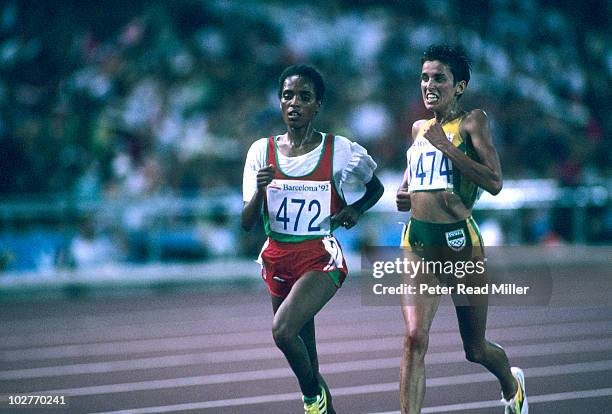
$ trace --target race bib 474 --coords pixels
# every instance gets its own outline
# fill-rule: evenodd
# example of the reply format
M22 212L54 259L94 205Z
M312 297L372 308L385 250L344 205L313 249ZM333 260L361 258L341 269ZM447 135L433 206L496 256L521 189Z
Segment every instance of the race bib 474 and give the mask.
M408 151L408 159L409 191L425 191L441 189L453 189L452 178L453 170L451 161L439 150L426 140L420 139L413 144Z

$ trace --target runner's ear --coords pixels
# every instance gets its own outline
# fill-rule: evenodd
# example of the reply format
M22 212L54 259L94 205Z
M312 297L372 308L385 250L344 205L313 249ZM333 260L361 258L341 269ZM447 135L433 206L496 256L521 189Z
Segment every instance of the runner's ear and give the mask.
M464 93L466 87L466 83L465 80L461 80L463 81L458 82L456 86L455 87L455 96L459 97L460 96Z

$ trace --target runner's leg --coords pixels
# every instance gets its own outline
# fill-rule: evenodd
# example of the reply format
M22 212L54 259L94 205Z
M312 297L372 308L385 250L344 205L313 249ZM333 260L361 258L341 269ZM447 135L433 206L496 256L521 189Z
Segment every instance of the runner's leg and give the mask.
M306 341L299 335L308 323L312 322L314 327L314 317L333 296L337 289L330 277L323 272L311 271L303 275L293 286L288 296L282 301L277 298L273 298L273 305L276 309L273 324L273 335L276 345L284 354L297 378L303 394L308 397L313 397L319 394L318 363L314 365L306 342L312 341L307 332ZM314 340L314 328L313 330L312 340ZM276 302L278 306L274 306Z
M481 364L497 377L500 382L504 397L509 400L516 394L517 388L517 383L511 372L507 356L503 348L499 345L486 339L485 336L488 308L488 299L486 295L474 295L467 298L471 306L455 306L461 336L466 357L469 361ZM470 284L470 278L466 278L462 283ZM482 286L482 280L475 282ZM456 304L459 298L453 297ZM486 275L482 276L486 281ZM461 302L465 303L465 299Z
M306 323L303 329L301 330L300 335L306 346L310 359L312 368L316 375L319 383L324 389L327 395L328 414L335 414L332 404L332 397L327 384L320 373L319 368L318 356L316 346L316 333L314 319L312 319Z
M430 328L441 299L440 295L412 295L408 297L402 297L403 304L402 311L405 323L405 333L403 359L400 369L400 405L402 414L420 414L425 394L425 364L424 360L428 346ZM426 282L433 286L436 282L435 276L418 274L411 281ZM410 253L406 253L411 260L421 260L416 256Z

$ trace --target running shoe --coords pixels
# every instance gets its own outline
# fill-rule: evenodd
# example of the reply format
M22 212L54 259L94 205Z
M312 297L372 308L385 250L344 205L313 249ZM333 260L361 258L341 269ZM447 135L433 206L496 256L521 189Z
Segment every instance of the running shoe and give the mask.
M327 414L327 396L325 390L320 386L320 394L316 396L316 401L309 403L304 402L304 406L305 414ZM305 398L303 396L303 401Z
M528 414L528 403L525 388L525 380L523 371L517 367L512 367L511 371L513 375L516 379L518 384L518 389L516 395L509 401L505 400L502 395L502 401L505 405L505 414Z

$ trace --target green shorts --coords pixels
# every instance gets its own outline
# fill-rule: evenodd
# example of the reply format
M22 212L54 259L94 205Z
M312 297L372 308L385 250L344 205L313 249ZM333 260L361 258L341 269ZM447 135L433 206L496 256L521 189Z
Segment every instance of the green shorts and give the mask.
M454 223L431 223L411 218L405 227L402 237L401 246L406 248L410 247L415 253L427 260L465 260L477 257L484 257L484 246L479 229L474 219L470 216L465 220Z

